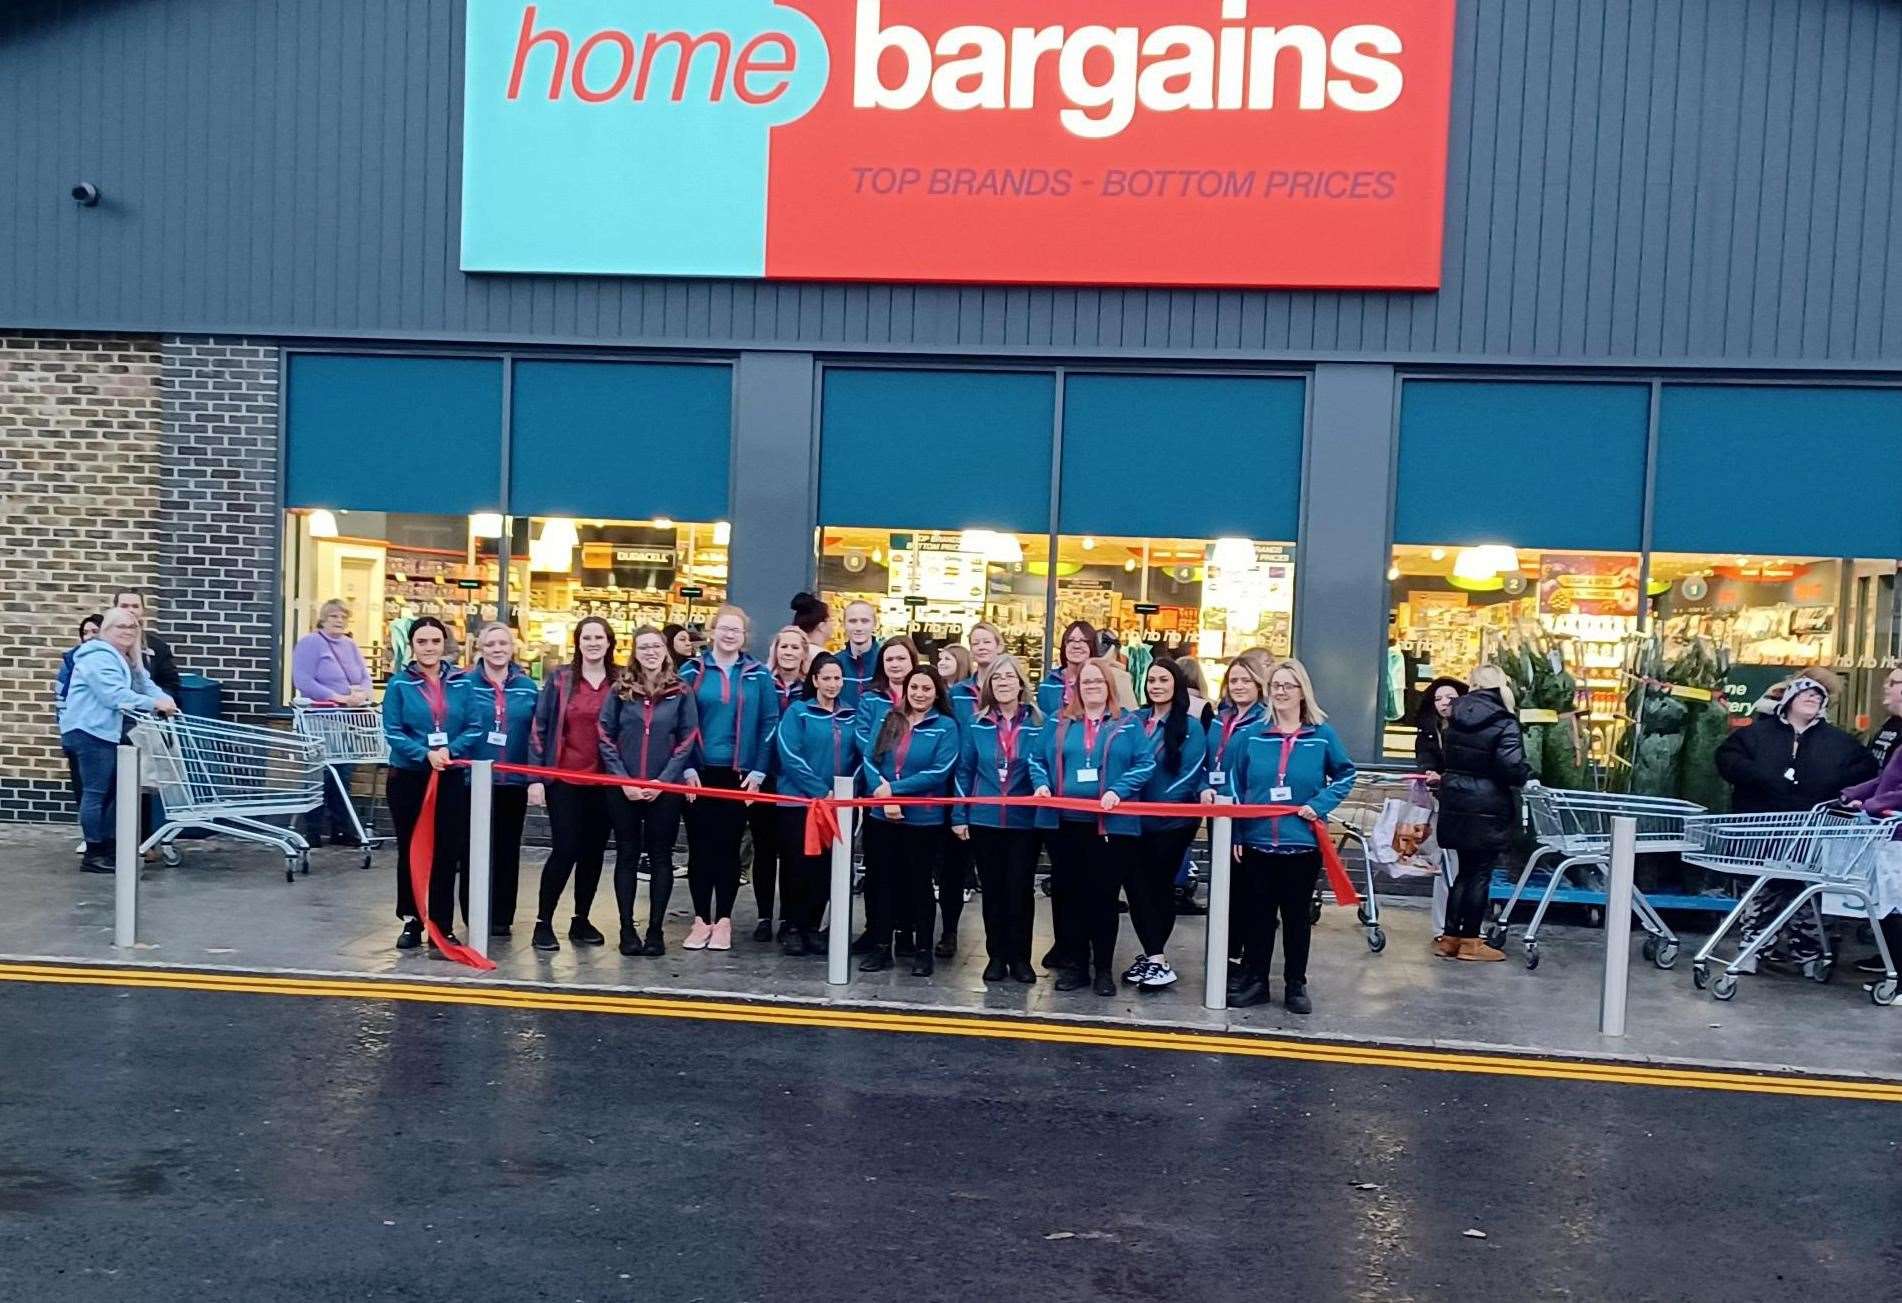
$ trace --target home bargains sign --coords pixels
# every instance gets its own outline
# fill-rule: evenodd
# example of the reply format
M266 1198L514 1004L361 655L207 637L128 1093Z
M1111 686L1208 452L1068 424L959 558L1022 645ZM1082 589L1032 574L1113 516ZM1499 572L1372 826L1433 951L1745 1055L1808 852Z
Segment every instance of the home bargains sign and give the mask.
M462 265L465 270L872 280L1433 289L1439 283L1455 0L559 0L468 0Z

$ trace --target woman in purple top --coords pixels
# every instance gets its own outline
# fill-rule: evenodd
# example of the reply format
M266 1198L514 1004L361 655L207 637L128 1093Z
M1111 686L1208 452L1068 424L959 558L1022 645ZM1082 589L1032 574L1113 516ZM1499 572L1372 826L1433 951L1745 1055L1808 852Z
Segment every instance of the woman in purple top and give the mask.
M349 632L349 608L342 600L332 599L320 606L316 628L295 644L292 660L292 683L296 698L351 707L368 706L372 700L371 680L365 661ZM329 835L340 842L347 836L354 837L354 823L346 806L354 766L337 766L334 772L337 781L326 786L324 807L306 817L307 838L314 847L324 845L325 823L329 823Z

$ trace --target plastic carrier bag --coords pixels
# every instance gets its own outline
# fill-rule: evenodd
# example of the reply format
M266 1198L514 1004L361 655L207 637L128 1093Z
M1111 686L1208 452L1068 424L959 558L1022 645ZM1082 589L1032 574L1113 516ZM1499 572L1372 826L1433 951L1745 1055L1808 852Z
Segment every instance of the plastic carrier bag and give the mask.
M1428 876L1440 871L1441 858L1434 832L1435 801L1423 781L1409 783L1409 796L1388 798L1383 805L1369 842L1369 851L1390 875L1397 877Z

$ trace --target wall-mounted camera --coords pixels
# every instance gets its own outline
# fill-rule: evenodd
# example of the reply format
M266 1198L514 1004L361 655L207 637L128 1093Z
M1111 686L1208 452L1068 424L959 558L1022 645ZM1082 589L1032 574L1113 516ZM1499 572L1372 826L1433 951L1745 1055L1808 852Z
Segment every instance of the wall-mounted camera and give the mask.
M86 207L94 207L99 204L101 196L97 186L89 182L81 182L73 186L70 193L73 200L80 205Z

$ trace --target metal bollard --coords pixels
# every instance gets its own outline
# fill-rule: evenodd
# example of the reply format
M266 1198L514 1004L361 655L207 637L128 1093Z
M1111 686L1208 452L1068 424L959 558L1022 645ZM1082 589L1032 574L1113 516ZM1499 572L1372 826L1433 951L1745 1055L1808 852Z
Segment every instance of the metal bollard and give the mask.
M473 950L486 957L490 947L491 901L492 808L494 785L494 761L478 760L471 763L470 782L470 817L467 871L469 890L467 921L470 933L468 943Z
M828 940L828 985L845 986L849 981L851 935L853 920L852 891L852 847L855 809L840 809L839 816L840 837L832 846L831 859L830 912ZM847 800L854 796L852 779L835 777L833 795L836 799Z
M1611 822L1611 854L1605 918L1605 958L1601 995L1600 1032L1609 1036L1625 1036L1637 822L1630 816L1615 816Z
M1230 908L1233 870L1233 819L1217 816L1211 822L1211 843L1209 897L1206 933L1205 980L1205 1008L1218 1011L1227 1009L1227 993ZM1219 806L1234 804L1231 797L1218 796L1215 803Z
M115 947L129 950L136 945L138 883L141 864L140 835L140 807L141 799L140 754L135 745L121 744L117 749L115 804Z

